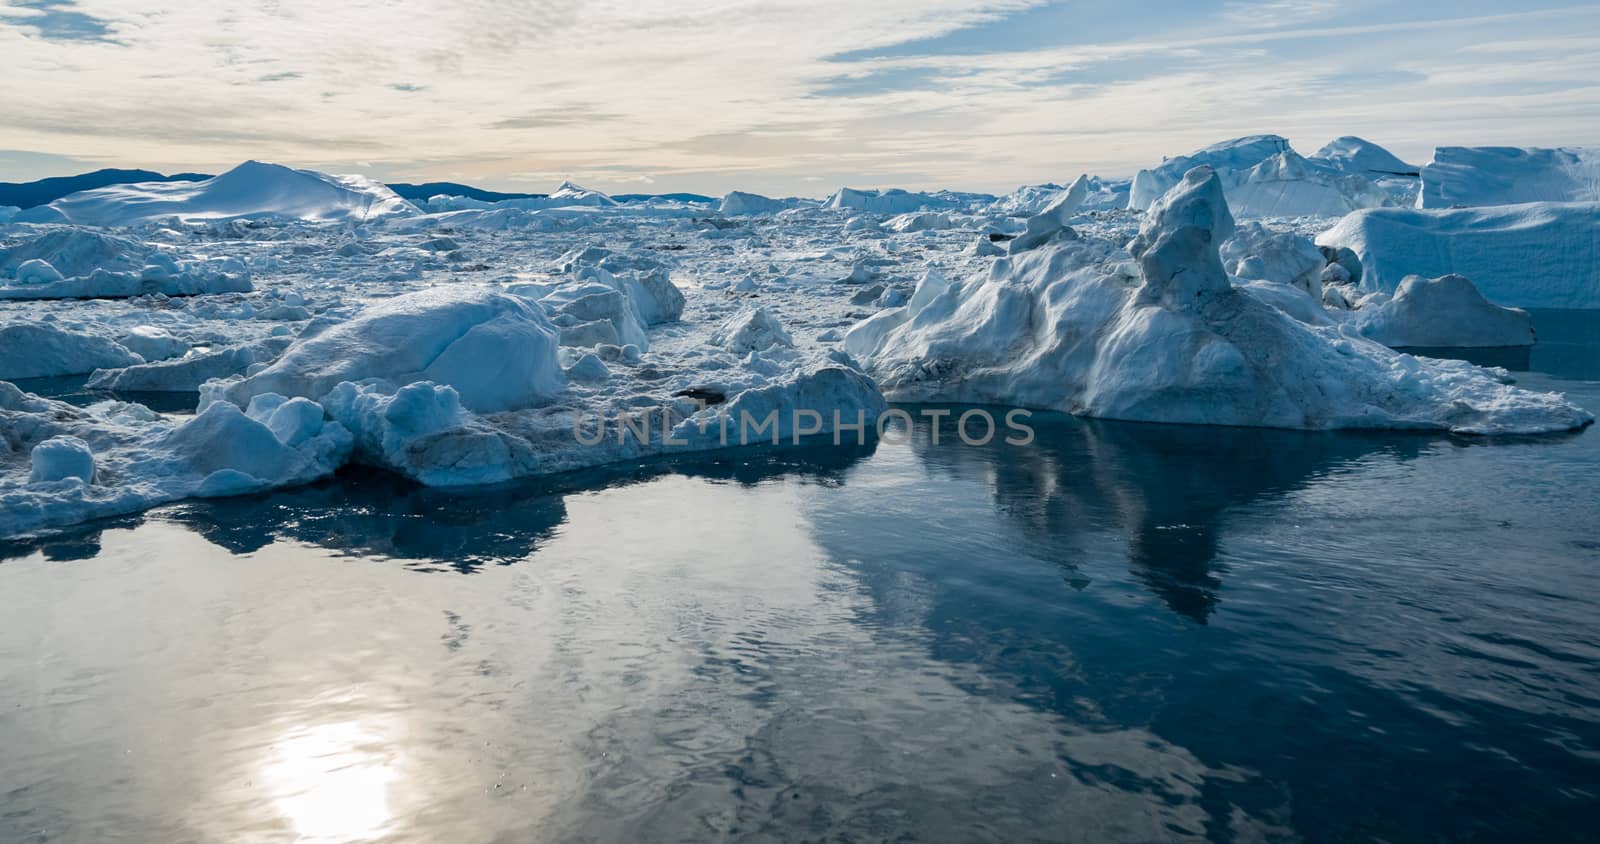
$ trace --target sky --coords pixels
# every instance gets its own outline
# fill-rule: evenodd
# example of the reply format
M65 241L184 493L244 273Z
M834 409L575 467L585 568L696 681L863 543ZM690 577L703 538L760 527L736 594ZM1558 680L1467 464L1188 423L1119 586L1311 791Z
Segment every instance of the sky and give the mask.
M1441 145L1600 145L1600 3L1457 0L713 0L203 0L0 0L0 180L17 181L111 166L214 173L251 158L393 181L459 181L502 190L546 191L565 179L612 193L747 190L773 195L823 196L840 186L1007 191L1021 184L1069 180L1082 172L1117 177L1225 138L1268 132L1284 135L1305 155L1338 135L1360 135L1420 164Z

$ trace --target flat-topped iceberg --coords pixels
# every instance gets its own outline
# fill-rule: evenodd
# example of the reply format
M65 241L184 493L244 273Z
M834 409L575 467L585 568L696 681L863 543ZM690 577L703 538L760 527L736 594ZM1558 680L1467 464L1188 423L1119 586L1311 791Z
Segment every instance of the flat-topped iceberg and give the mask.
M1315 239L1319 246L1348 249L1359 257L1362 268L1360 287L1368 291L1393 293L1407 276L1437 277L1453 274L1465 275L1489 301L1506 306L1544 308L1600 308L1600 203L1531 203L1466 209L1372 209L1355 212Z
M1438 147L1430 162L1422 168L1418 208L1441 208L1489 206L1534 202L1600 202L1600 147L1541 148L1489 147Z
M823 204L823 208L841 210L855 209L887 216L922 211L948 210L993 201L992 196L944 191L929 193L910 192L900 189L876 190L860 190L849 188L840 188Z
M1498 373L1459 362L1437 361L1401 354L1337 326L1310 326L1232 286L1217 248L1235 230L1217 174L1209 167L1197 167L1152 205L1137 236L1126 251L1107 241L1080 236L993 263L989 274L951 287L866 349L868 368L891 400L999 403L1126 420L1312 429L1351 428L1435 429L1480 434L1552 432L1582 427L1594 417L1558 396L1510 387Z

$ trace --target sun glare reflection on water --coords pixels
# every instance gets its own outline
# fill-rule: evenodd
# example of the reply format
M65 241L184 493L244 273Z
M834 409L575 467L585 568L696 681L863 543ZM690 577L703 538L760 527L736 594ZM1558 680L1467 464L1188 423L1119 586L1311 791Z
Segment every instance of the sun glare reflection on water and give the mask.
M304 842L342 842L375 840L390 831L396 814L391 803L391 788L400 777L400 759L387 737L370 723L348 721L296 727L272 745L261 771L267 797Z

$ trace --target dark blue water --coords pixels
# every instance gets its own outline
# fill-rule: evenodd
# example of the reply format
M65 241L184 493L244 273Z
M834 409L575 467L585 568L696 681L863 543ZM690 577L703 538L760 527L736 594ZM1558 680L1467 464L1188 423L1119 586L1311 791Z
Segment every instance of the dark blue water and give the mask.
M371 472L268 496L175 506L39 544L0 546L0 841L1021 841L1522 841L1594 840L1600 813L1600 434L1497 440L1421 435L1327 434L1116 424L1036 415L1033 445L972 447L924 420L904 440L870 448L742 452L703 462L638 466L465 496L411 488ZM1600 318L1541 312L1539 348L1513 365L1525 386L1562 390L1592 410L1599 402Z

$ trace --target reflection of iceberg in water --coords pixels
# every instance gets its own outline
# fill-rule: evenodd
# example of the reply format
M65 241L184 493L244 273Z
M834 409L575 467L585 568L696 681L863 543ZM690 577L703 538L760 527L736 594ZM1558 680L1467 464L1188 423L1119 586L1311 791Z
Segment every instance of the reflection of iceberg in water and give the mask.
M910 442L927 468L954 476L980 478L988 485L1000 509L1029 532L1060 547L1072 547L1074 536L1099 523L1119 526L1127 535L1128 558L1135 577L1175 612L1204 624L1217 604L1221 578L1215 564L1228 510L1280 495L1377 452L1410 460L1438 437L1350 432L1321 432L1123 423L1036 413L1029 421L1037 435L1030 445L1008 445L1000 436L983 446L961 444L954 421L959 409L939 427L939 445L933 445L933 430L926 417L917 416Z
M773 478L795 476L826 484L836 482L850 466L873 452L873 444L859 447L805 446L773 449L753 448L698 456L690 461L651 461L475 490L451 490L422 487L376 470L347 471L334 479L305 487L256 496L189 502L175 507L170 516L233 553L251 553L282 539L304 542L358 556L418 561L420 568L473 572L486 565L514 563L525 559L567 519L565 498L568 494L640 483L668 474L753 485Z

